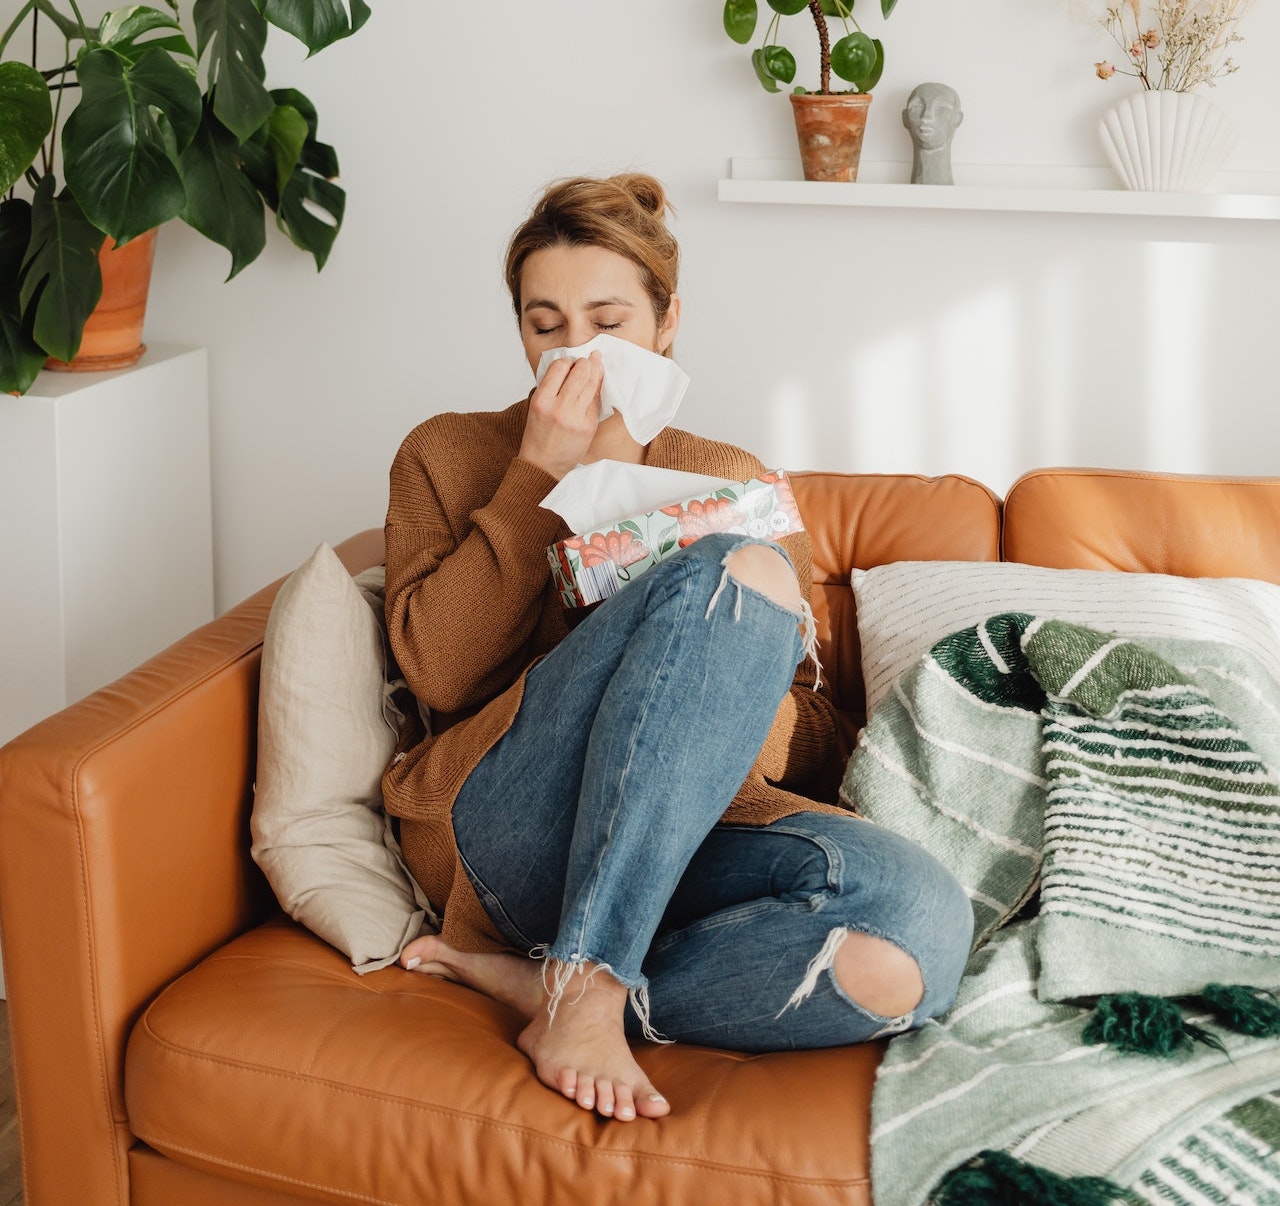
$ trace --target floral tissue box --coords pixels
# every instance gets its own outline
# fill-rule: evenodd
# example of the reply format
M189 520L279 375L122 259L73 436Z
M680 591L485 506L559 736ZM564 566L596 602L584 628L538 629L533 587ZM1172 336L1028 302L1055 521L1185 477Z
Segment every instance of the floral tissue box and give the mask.
M630 517L559 542L547 548L548 557L563 606L573 609L609 598L650 567L707 534L718 531L773 539L804 528L786 472L776 469L744 482L729 482L711 492L687 498L642 515Z

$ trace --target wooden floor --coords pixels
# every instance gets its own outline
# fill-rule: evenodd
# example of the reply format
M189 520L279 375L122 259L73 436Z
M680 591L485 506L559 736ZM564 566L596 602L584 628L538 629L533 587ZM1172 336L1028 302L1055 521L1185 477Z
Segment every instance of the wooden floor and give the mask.
M0 999L0 1206L21 1206L23 1198L20 1173L18 1132L9 1035L7 1002Z

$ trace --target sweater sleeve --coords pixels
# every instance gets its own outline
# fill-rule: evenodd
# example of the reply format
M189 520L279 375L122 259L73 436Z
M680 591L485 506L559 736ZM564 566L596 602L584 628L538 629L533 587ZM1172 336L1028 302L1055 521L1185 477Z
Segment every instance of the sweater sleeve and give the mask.
M451 713L482 704L507 687L528 662L526 647L542 617L550 571L544 550L560 536L560 518L537 505L555 482L545 471L515 456L504 469L482 470L479 458L504 456L492 449L464 447L444 422L428 421L406 439L392 466L386 532L386 610L391 648L411 689L431 710Z

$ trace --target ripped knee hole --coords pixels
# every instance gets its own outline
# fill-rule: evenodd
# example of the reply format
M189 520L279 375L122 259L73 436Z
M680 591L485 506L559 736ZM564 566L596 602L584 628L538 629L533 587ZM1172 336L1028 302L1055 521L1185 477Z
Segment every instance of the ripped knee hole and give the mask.
M796 576L789 562L778 550L762 544L748 544L734 550L724 561L725 568L736 582L748 586L798 614L803 614L804 602Z

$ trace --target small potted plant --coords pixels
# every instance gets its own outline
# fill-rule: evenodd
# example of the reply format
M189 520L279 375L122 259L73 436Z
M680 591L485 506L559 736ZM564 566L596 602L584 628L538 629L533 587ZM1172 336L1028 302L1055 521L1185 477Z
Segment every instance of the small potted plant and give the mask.
M853 16L854 0L766 0L772 13L759 46L752 52L752 64L760 84L769 92L780 92L780 85L793 83L798 68L794 54L779 41L783 18L807 12L818 41L818 91L794 86L791 97L805 180L856 181L870 94L883 73L884 55L882 42L865 34ZM758 0L726 0L723 15L724 30L736 43L747 44L753 39L758 21ZM832 45L827 17L839 19L845 33ZM881 15L888 18L897 0L880 0ZM851 87L832 91L832 74Z
M1196 91L1237 70L1230 51L1243 40L1237 29L1252 0L1107 0L1101 23L1121 51L1118 64L1105 60L1094 63L1095 74L1104 81L1118 75L1136 78L1143 88L1124 97L1099 123L1104 152L1128 188L1164 191L1201 191L1228 156L1235 142L1235 126L1228 114Z
M265 209L274 210L278 226L322 268L342 222L345 194L333 181L339 167L334 149L318 141L316 110L300 91L267 89L262 55L270 25L292 34L313 53L358 30L370 14L364 0L316 0L303 6L279 0L194 0L194 46L180 22L177 0L162 0L169 11L140 4L113 9L94 27L85 22L76 0L24 0L0 34L0 277L0 391L24 393L48 359L70 363L80 349L83 330L102 293L103 265L113 266L134 240L151 239L156 228L176 216L231 253L230 279L257 257L265 244Z

